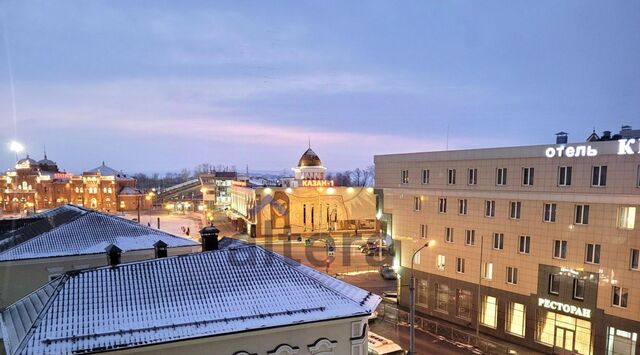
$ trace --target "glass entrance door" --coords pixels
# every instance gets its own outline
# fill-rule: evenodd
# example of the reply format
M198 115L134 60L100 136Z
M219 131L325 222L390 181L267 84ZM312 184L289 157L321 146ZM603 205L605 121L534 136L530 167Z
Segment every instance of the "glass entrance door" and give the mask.
M558 354L570 354L574 352L575 332L571 330L560 327L555 327L555 342L554 346Z

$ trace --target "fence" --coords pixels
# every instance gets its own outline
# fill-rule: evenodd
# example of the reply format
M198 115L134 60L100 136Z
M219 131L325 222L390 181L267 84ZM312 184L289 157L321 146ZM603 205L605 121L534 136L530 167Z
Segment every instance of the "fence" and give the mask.
M441 339L446 340L460 348L465 348L477 354L499 355L508 354L518 354L516 350L508 346L494 342L485 338L479 337L474 334L457 328L452 325L417 316L415 318L416 329ZM378 310L378 319L399 326L409 327L409 316L408 312L398 309L394 306L389 304L381 304Z

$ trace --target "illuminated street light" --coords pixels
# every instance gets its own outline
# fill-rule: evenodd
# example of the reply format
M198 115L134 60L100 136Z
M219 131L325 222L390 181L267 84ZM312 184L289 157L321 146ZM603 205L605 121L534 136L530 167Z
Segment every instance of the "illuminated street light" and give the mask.
M16 141L11 141L9 144L9 149L17 154L23 151L24 151L24 146L20 143Z
M415 355L415 288L414 265L414 261L415 257L422 249L427 248L434 245L433 241L427 241L425 244L414 252L411 258L411 268L410 291L410 346L409 355Z

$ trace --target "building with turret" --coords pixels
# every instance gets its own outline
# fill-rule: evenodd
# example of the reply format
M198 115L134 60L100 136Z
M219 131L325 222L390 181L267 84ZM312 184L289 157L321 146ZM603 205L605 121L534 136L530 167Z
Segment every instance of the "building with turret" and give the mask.
M278 186L252 186L250 182L233 181L231 189L231 203L229 217L234 221L239 229L254 237L307 237L317 235L371 235L377 233L375 212L376 198L372 188L360 187L335 186L334 181L325 179L325 168L317 154L310 147L301 156L296 167L292 168L295 177L282 180Z
M59 169L57 163L49 159L46 154L42 160L36 161L28 155L24 158L17 161L16 166L0 176L0 210L5 213L22 213L26 211L49 209L70 203L89 208L109 212L137 210L139 203L144 203L141 191L136 188L136 180L122 172L107 166L103 161L100 166L77 175Z

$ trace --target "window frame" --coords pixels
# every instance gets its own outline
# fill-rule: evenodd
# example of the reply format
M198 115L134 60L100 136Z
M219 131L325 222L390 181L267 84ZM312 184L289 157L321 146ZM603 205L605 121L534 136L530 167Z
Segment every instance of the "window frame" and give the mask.
M454 168L451 168L447 169L447 185L456 185L456 169Z
M522 167L522 186L533 186L534 184L535 168L533 167Z
M572 166L559 166L558 169L558 179L557 183L559 187L567 187L571 186L572 182ZM564 173L563 171L564 168Z
M585 263L598 265L599 263L600 265L601 248L601 244L593 243L585 243ZM588 251L591 246L591 252Z
M630 270L636 271L640 271L640 249L630 248L629 266ZM634 265L634 253L635 255L635 268Z
M628 306L628 288L624 288L616 285L612 285L612 290L611 305L614 307L623 308L627 308ZM620 290L618 297L619 302L616 304L615 300L616 296L616 289Z
M428 227L426 224L420 224L420 239L427 239Z
M426 185L429 184L430 176L430 170L428 169L422 169L421 172L421 183L422 185Z
M507 271L506 283L512 285L518 285L518 268L516 267L508 266L506 267Z
M463 274L465 274L465 258L457 257L456 258L456 273Z
M414 196L414 212L420 212L422 209L422 200L421 196Z
M506 186L507 184L507 168L496 168L496 186Z
M445 197L439 197L438 202L438 213L447 213L447 198Z
M468 246L475 246L475 230L471 229L467 229L466 231L465 229L465 245Z
M553 254L553 259L564 260L566 260L567 253L568 247L568 241L560 239L555 239L554 242L553 247L553 251L552 256ZM559 244L559 256L557 255L556 254L556 244Z
M493 233L492 248L494 250L504 250L504 233L496 232ZM499 243L496 243L496 241L499 241ZM498 246L495 245L498 244Z
M496 213L496 201L494 200L485 200L485 209L484 214L486 218L494 218Z
M438 254L436 258L436 266L437 270L444 271L446 266L446 256L443 254Z
M552 295L559 295L560 293L560 283L559 276L561 275L555 274L549 274L548 285L548 293Z
M522 201L510 201L510 204L509 219L514 220L519 220L521 219ZM514 212L515 210L515 214L514 216Z
M458 214L461 215L467 215L468 211L468 200L466 199L458 199Z
M530 255L531 239L530 235L520 235L518 239L518 253L524 255ZM523 252L522 248L523 240L525 241L524 246L525 244L525 249Z
M557 219L557 204L552 202L548 202L543 204L543 222L548 223L555 223ZM547 206L549 206L549 212L547 215Z
M572 297L575 301L576 300L584 301L585 297L586 282L584 279L574 278L573 283ZM578 296L578 286L581 282L582 284L582 294Z
M584 204L576 204L574 208L574 224L577 225L588 225L589 223L589 215L590 205Z
M402 169L401 172L401 184L404 185L405 185L409 183L409 170L407 169Z
M591 170L592 174L591 175L591 187L606 187L608 166L606 165L594 165ZM597 169L597 174L596 172Z
M468 168L467 181L467 185L472 186L473 186L477 185L478 173L478 169L476 168Z
M454 231L453 227L445 227L445 243L454 243Z

